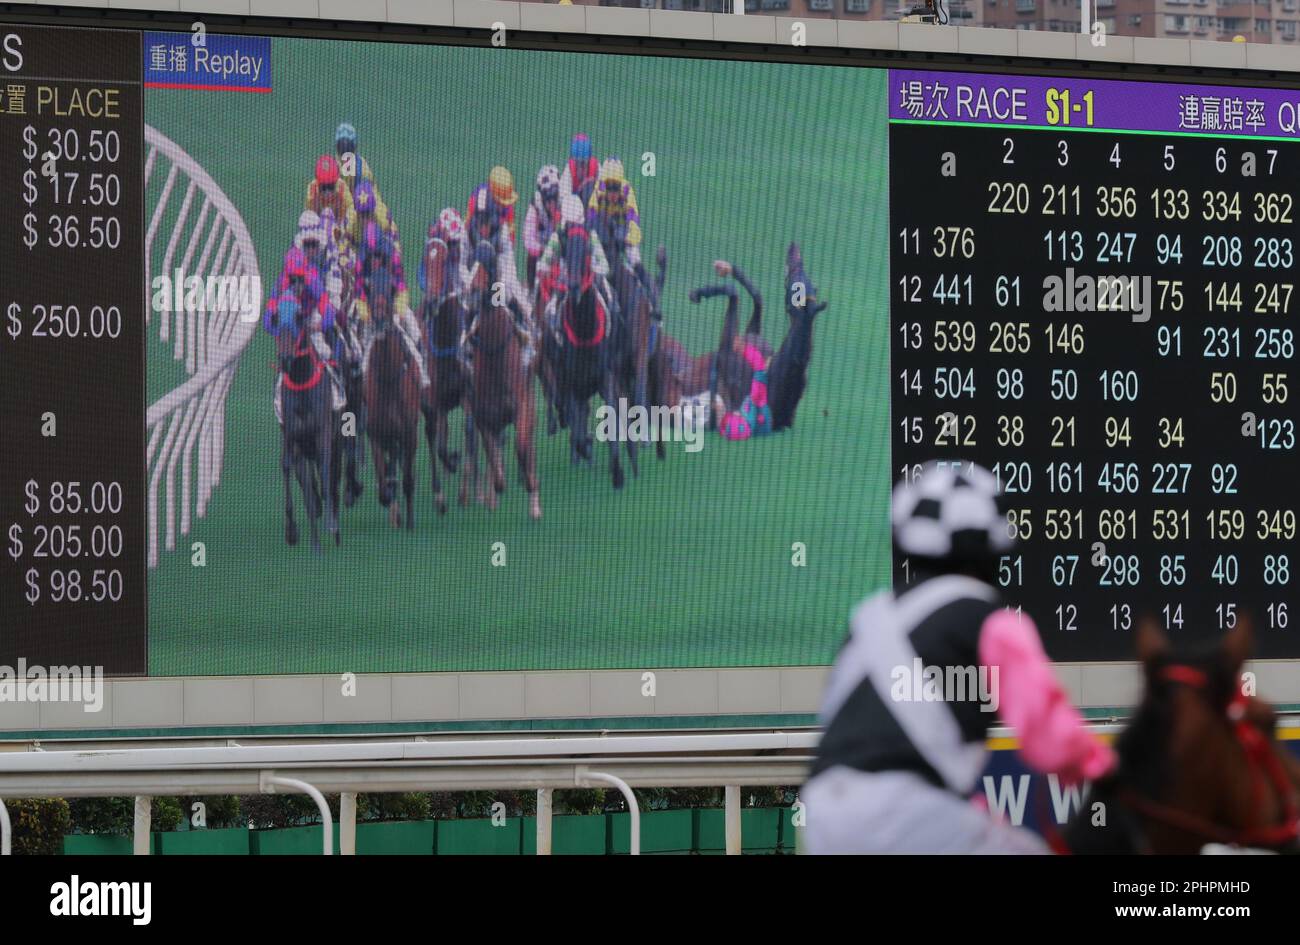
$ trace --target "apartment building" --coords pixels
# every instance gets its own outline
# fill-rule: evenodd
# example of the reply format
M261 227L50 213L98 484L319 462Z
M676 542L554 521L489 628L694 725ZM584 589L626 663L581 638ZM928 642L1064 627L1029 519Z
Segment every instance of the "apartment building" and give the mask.
M1238 34L1251 43L1295 43L1300 22L1300 0L1117 0L1097 0L1096 16L1112 34L1135 36L1187 38L1230 41ZM1077 32L1080 21L1079 0L979 0L984 5L982 24L989 27Z
M1112 35L1187 38L1230 41L1237 35L1252 43L1296 43L1300 29L1300 0L1096 0L1096 17ZM1080 23L1080 0L940 0L952 25L1076 32ZM924 4L925 0L744 0L746 13L809 18L835 18L893 21ZM576 4L729 13L735 0L570 0Z
M831 18L877 20L893 20L909 13L914 6L924 6L924 0L744 0L746 13L807 18ZM728 12L732 10L734 0L571 0L576 4L712 12ZM940 0L952 26L982 26L982 0Z

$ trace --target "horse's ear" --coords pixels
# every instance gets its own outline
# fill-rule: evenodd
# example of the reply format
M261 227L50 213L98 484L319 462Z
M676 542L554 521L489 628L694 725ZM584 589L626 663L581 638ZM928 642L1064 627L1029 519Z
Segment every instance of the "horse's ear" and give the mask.
M1169 651L1169 643L1164 631L1157 620L1152 616L1148 614L1139 621L1136 633L1136 653L1139 660L1145 664L1149 665L1163 657Z
M1224 658L1231 669L1236 670L1248 659L1253 649L1254 632L1253 622L1248 614L1240 613L1237 618L1236 625L1224 637L1221 647Z

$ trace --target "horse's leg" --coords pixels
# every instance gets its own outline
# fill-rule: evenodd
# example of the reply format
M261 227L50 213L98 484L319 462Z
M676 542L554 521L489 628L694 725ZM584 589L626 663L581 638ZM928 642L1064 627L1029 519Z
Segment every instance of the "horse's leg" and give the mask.
M299 535L294 516L292 488L293 448L287 426L288 416L286 411L286 426L282 433L282 451L281 462L285 494L285 538L288 545L293 546L298 543Z
M557 411L555 405L556 395L552 365L545 352L546 345L544 340L542 360L538 372L538 376L542 389L546 415L548 436L554 435L558 430Z
M461 484L459 494L459 504L463 507L468 506L474 489L477 476L477 451L476 428L468 396L461 402L465 420L464 454L465 466L461 473Z
M442 430L442 414L435 401L431 408L423 410L425 423L425 436L428 448L431 470L431 485L434 497L435 507L439 514L446 514L446 503L438 471L438 452Z
M619 457L620 449L619 439L617 435L609 439L610 471L614 489L621 489L624 484L624 476ZM617 384L612 370L607 370L602 380L602 397L606 403L617 409ZM630 436L628 442L631 447Z
M392 500L392 494L388 480L385 458L385 451L378 437L371 434L369 438L373 463L378 491L378 496L381 507L388 508Z
M483 441L487 465L486 475L480 491L484 502L490 510L495 510L498 504L498 495L504 488L504 482L502 456L502 434L481 430L480 434Z
M529 513L531 518L540 519L542 514L536 463L536 454L534 441L536 418L534 389L530 378L524 378L516 395L516 420L515 425L516 439L515 443L516 455L525 489L529 497Z
M332 408L332 393L326 387L325 398L317 412L318 424L316 439L316 447L319 463L321 496L324 509L326 530L335 538L336 546L339 541L338 508L338 477L336 467L338 459L333 450L337 424L337 418Z
M493 483L494 492L498 495L505 493L506 481L504 469L505 437L505 430L503 429L495 437L496 450Z
M403 439L403 489L406 505L406 526L409 531L414 529L414 504L413 499L415 483L414 478L414 463L418 440L418 409L411 421L407 426Z
M341 530L339 520L340 498L340 487L343 471L341 433L336 427L331 436L331 480L329 490L331 509L332 532L334 536L336 547L341 546Z
M565 424L569 429L570 453L571 465L576 466L580 464L583 454L578 422L579 402L577 396L567 392L563 397L561 403L562 412L565 418Z
M628 435L625 442L629 464L633 478L639 477L638 452L641 443L638 438ZM649 418L643 414L644 424L642 430L643 434L648 435ZM632 392L625 392L620 389L619 393L627 394ZM643 412L645 407L640 407ZM634 401L633 407L637 406Z
M351 415L351 434L341 434L346 459L347 485L344 501L346 506L350 508L361 495L364 489L357 475L358 466L359 438L364 434L361 425L360 412L363 408L362 397L349 397L348 409Z
M653 406L672 406L666 395L666 386L662 372L665 368L665 364L661 358L652 354L647 363L648 399ZM661 461L665 459L666 453L665 441L669 428L668 413L660 412L658 422L655 449L657 459Z
M437 450L444 468L449 474L454 474L458 471L461 454L449 450L449 418L450 411L438 408L435 415Z
M310 527L312 549L314 553L321 553L321 547L319 538L320 496L315 477L313 460L300 450L297 455L295 464L299 483L303 496Z

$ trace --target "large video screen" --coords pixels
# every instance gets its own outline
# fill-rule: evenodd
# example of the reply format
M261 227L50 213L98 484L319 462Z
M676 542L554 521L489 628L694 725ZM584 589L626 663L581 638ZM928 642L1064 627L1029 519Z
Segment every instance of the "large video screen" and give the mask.
M1216 634L1251 612L1264 656L1300 656L1288 630L1294 455L1292 286L1296 97L1276 91L1137 82L413 43L10 26L1 30L0 151L8 165L0 246L0 397L9 448L0 469L0 661L96 663L119 674L194 675L827 665L858 599L912 577L911 562L890 554L889 490L929 460L987 465L1012 501L1006 528L1021 541L998 569L1006 601L1032 615L1056 659L1126 659L1141 613L1186 636Z

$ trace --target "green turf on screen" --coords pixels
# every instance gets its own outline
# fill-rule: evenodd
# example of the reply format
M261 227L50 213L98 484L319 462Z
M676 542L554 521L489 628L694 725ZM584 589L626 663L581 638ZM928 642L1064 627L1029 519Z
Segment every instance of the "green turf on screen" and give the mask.
M512 169L521 194L520 223L540 165L564 162L571 133L588 131L598 157L621 155L638 196L648 264L661 241L671 253L664 326L696 354L716 344L723 303L691 305L688 289L715 280L710 262L721 257L742 265L766 295L766 336L778 346L787 328L782 302L785 245L801 242L810 275L832 306L818 318L809 386L792 432L737 444L712 435L695 455L672 443L665 463L643 452L641 477L614 493L600 443L595 469L569 467L567 435L538 436L543 521L530 521L510 447L507 494L495 514L477 506L434 515L421 430L414 533L392 530L377 501L370 464L363 472L367 493L342 516L343 545L320 556L284 545L278 432L271 408L273 342L260 329L244 355L228 400L226 465L207 514L150 575L150 672L156 675L645 668L824 664L832 657L854 600L889 581L886 517L889 479L887 180L884 72L866 69L312 40L275 40L272 94L147 90L145 119L192 155L227 193L249 226L268 291L292 237L316 156L332 151L335 125L349 120L400 228L414 304L418 254L427 225L445 205L464 209L471 188L498 162ZM147 343L151 401L184 376L154 332ZM205 543L207 567L190 566L191 541ZM791 566L794 542L807 545L807 567ZM490 566L495 541L506 545L507 566ZM654 152L656 177L640 176L643 153ZM461 439L459 412L452 417L454 445Z

